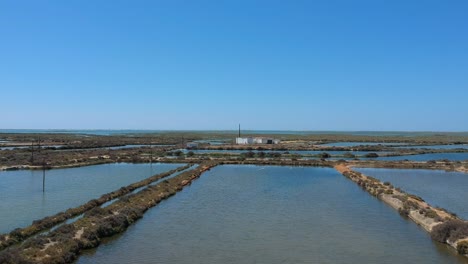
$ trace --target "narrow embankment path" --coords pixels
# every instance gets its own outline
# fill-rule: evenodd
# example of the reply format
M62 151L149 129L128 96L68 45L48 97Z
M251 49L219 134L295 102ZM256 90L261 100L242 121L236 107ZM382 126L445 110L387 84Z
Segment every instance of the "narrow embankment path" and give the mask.
M93 248L98 246L103 238L112 236L125 231L127 227L134 223L150 208L155 206L160 202L175 194L200 176L204 172L217 165L217 162L206 162L201 164L196 168L182 173L172 178L165 180L154 186L149 186L135 194L129 195L104 208L97 207L85 213L82 218L71 224L64 225L45 235L40 235L25 242L17 247L8 248L0 253L0 263L70 263L74 261L83 250Z
M445 243L456 249L458 253L468 256L468 222L463 220L441 208L434 207L425 202L421 197L406 193L402 190L393 186L387 182L383 183L377 179L352 170L349 164L342 163L334 166L334 168L346 177L356 183L369 193L386 203L398 211L402 215L407 217L422 227L432 235L430 236L439 242Z
M7 234L0 235L0 251L11 246L19 243L31 237L54 227L70 219L77 217L90 210L97 207L126 195L138 189L153 183L187 169L192 165L189 164L169 171L152 176L140 181L121 188L112 192L105 194L98 198L91 200L84 204L77 207L68 209L64 212L60 212L52 216L49 216L39 220L34 221L31 225L24 228L18 228Z

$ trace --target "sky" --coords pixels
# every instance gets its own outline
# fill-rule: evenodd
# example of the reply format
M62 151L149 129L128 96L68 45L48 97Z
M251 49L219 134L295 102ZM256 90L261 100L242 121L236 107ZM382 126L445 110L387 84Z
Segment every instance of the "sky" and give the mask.
M468 0L454 0L384 0L263 1L247 0L148 1L138 0L52 0L48 1L0 0L0 129L128 129L193 130L235 130L240 122L245 129L258 130L448 131L468 131Z

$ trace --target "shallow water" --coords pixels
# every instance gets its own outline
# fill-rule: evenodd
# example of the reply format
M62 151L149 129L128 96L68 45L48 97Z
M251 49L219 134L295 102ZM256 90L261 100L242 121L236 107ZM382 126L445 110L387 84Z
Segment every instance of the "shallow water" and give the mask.
M448 172L437 170L401 169L362 168L356 168L356 170L384 181L391 182L394 186L402 188L406 192L420 196L431 205L441 207L455 213L464 219L468 219L468 194L467 190L468 182L468 174L457 172Z
M27 146L11 146L9 147L0 147L0 150L7 150L20 149L31 148Z
M192 142L198 143L214 145L221 145L226 144L234 140L230 139L204 139L202 140L195 140Z
M468 152L464 153L437 153L423 154L413 155L399 156L381 157L375 158L378 160L386 160L391 161L404 160L406 159L412 161L419 161L440 160L447 159L453 161L461 161L468 160Z
M395 143L377 142L332 142L334 143L319 144L318 146L338 147L346 147L365 146L375 146L380 145L384 146L395 145L406 145L406 143Z
M108 148L113 150L117 149L121 149L134 148L144 147L148 146L148 147L151 145L126 145L122 146L118 146L110 147Z
M132 164L123 163L119 164L107 164L75 168L46 170L46 192L42 193L42 171L21 170L17 171L0 171L0 233L8 232L17 227L24 227L30 224L35 220L63 211L71 207L75 207L99 197L103 194L110 192L153 175L174 169L183 164Z
M457 148L464 149L468 149L468 145L466 144L459 144L455 145L436 145L418 146L401 146L396 148L408 148L425 149L459 149Z
M146 213L143 218L121 235L109 240L94 251L89 251L78 260L79 264L96 263L308 263L468 263L444 245L433 242L427 234L415 224L400 217L396 211L363 191L355 184L329 168L278 167L237 166L219 166L204 174L190 186Z
M0 147L0 150L7 150L20 149L24 149L31 148L31 146L10 146L6 147ZM53 147L58 148L62 146L63 145L43 145L41 146L42 150L44 148ZM38 147L36 146L34 146L34 150L36 151Z

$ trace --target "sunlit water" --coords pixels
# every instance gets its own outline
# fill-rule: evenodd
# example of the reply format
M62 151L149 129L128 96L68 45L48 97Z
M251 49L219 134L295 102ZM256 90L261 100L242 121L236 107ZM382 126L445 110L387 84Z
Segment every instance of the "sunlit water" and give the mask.
M77 168L46 170L45 193L42 192L42 184L43 172L26 170L14 171L0 171L0 233L6 233L17 227L24 227L30 224L35 220L63 211L71 207L75 207L87 202L92 199L98 198L103 194L113 191L153 175L174 169L183 164L133 164L121 163L90 166Z
M397 148L410 148L427 149L457 149L459 148L464 149L468 149L468 144L456 144L452 145L435 145L417 146L402 146Z
M356 170L384 181L391 182L394 186L402 188L406 192L420 196L429 203L434 206L438 206L444 208L457 214L464 219L468 219L468 174L459 172L448 172L437 170L395 169L367 168L356 168Z
M146 213L143 218L121 235L109 240L93 251L89 251L78 260L79 264L94 263L281 263L468 263L444 245L433 242L428 235L414 223L404 219L394 210L362 190L358 186L330 168L322 168L237 166L219 166L204 174L190 186Z
M375 158L378 160L396 161L400 160L404 160L406 159L412 161L422 161L437 160L441 160L446 159L452 161L461 161L468 160L468 152L464 153L437 153L423 154L413 155L399 156L381 157Z
M380 142L335 142L331 143L319 144L318 146L337 147L346 147L365 146L376 146L378 145L387 146L394 145L392 146L400 145L404 145L407 143L398 143Z

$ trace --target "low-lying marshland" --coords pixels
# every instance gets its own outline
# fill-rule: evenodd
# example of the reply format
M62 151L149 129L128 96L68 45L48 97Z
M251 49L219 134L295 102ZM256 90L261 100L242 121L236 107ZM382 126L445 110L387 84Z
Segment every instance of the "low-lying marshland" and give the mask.
M3 236L6 249L0 252L0 260L11 259L13 264L23 260L35 262L67 263L84 254L78 261L82 263L123 263L133 261L143 262L159 259L167 263L183 262L189 258L194 262L241 262L240 256L249 261L277 261L280 253L286 262L303 262L310 261L339 263L351 259L360 262L414 262L467 263L467 259L455 253L465 254L465 219L463 191L452 191L465 184L451 183L452 176L463 182L468 171L468 150L461 147L468 142L468 137L460 134L441 136L424 135L416 137L353 135L274 135L284 140L279 145L232 145L229 134L181 132L143 135L40 135L42 147L29 143L38 135L8 134L0 144L14 144L23 148L0 151L0 167L14 171L0 172L0 188L4 189L2 200L3 211L24 210L29 214L10 214L0 221L4 234L45 216L50 216L69 207L86 208L64 218L60 214L54 224L42 226L52 229L37 236L37 227L16 231L27 235L22 244L10 248L8 237ZM416 169L426 169L432 180L406 182L411 178L397 172L403 170L418 176ZM108 238L125 231L129 227L129 231L92 251L83 251L97 246ZM103 200L97 206L79 207L91 199ZM150 208L180 191L176 196L149 210L144 219L134 223ZM199 142L198 148L185 150L185 144L191 141ZM46 169L46 192L42 193L42 169ZM331 167L346 168L341 173L358 184L348 181ZM386 203L399 210L406 217L399 217ZM409 219L424 227L431 234L422 232ZM385 202L381 202L360 190L358 186ZM189 169L180 166L188 163L200 164ZM379 252L388 252L390 247L396 253L383 256ZM65 146L60 148L44 148L45 144ZM155 181L149 184L145 179L155 174ZM449 200L434 199L445 194ZM442 183L457 186L444 189ZM103 195L116 190L121 194ZM453 174L436 170L459 171ZM126 185L135 187L130 189L119 188ZM82 196L76 197L77 190L81 190ZM448 213L445 209L455 212L458 216ZM165 173L177 169L180 173ZM178 248L169 252L167 247ZM364 177L360 172L373 177ZM27 210L29 205L36 209ZM202 173L214 166L211 171Z

